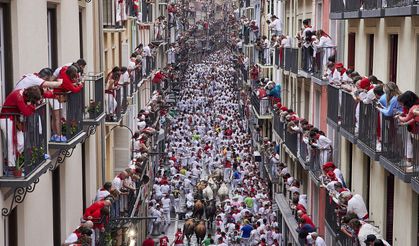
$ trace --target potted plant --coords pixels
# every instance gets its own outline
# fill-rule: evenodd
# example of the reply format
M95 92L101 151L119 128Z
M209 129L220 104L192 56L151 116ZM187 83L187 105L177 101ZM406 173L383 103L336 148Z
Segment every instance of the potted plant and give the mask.
M14 176L17 177L21 177L23 172L23 170L22 170L24 165L25 159L24 155L22 154L20 154L17 159L16 162L15 168L13 172Z
M96 102L92 100L90 100L89 105L86 109L86 111L89 115L89 119L94 119L101 111L101 102Z

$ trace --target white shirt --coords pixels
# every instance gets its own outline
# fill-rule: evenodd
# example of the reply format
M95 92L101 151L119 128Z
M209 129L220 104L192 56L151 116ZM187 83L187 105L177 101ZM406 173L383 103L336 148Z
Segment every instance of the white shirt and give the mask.
M103 190L103 192L100 188L97 192L97 194L95 200L95 201L99 201L104 199L106 197L110 195L110 192L106 190Z
M122 181L117 175L112 182L113 187L117 190L120 191L122 187Z
M14 89L14 90L25 89L34 86L41 86L44 81L43 79L34 74L27 74L22 77L22 78L16 85Z
M60 72L63 67L67 67L72 65L72 63L68 63L56 69L53 74L55 77L58 77Z
M326 246L326 244L323 238L322 238L318 236L315 241L314 239L313 241L313 239L310 234L309 236L308 234L307 238L307 242L312 245L317 246Z
M368 214L368 212L367 210L364 202L362 196L358 195L360 194L356 194L352 196L352 197L348 202L347 210L348 214L350 212L356 214L359 219L361 219Z
M270 28L275 31L282 31L282 23L280 19L278 18L276 19L269 24L269 28Z

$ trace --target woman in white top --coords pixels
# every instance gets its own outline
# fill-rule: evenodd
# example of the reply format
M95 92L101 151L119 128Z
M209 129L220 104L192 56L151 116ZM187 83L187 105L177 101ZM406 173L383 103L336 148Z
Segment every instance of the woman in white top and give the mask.
M316 35L317 39L312 43L315 50L316 51L320 51L318 50L323 49L323 57L321 61L322 67L322 71L326 71L327 66L328 58L334 55L335 53L335 45L333 41L329 35L321 29L320 29L316 31ZM315 55L318 52L314 52Z

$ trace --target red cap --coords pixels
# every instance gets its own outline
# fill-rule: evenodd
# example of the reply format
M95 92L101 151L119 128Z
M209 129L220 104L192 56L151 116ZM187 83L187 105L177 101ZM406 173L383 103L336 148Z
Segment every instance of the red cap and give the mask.
M359 86L361 89L368 90L370 89L370 84L371 86L370 80L368 78L364 78L359 82Z
M287 107L283 106L279 109L283 111L287 111L289 109Z
M331 168L335 169L336 167L333 162L325 162L327 163L323 164L323 168L322 166L323 170L324 170L328 168Z
M342 63L336 63L335 66L335 68L343 68L344 67Z

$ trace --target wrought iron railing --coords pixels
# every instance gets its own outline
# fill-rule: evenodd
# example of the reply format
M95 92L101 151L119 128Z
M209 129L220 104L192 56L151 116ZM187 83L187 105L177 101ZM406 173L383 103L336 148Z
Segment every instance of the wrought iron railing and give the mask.
M313 65L312 70L313 76L321 80L323 80L327 70L327 66L329 57L334 56L336 52L336 47L332 46L334 47L317 47L317 51L313 59Z
M83 131L83 124L84 109L83 111L85 105L84 100L84 89L77 93L66 92L60 93L54 93L61 99L50 100L50 104L53 109L52 124L53 125L52 132L52 137L51 142L58 142L62 143L69 142L80 133ZM61 137L64 136L65 138Z
M292 62L292 48L284 48L284 70L289 71L291 70Z
M25 117L23 115L14 113L1 113L0 126L1 124L1 134L3 157L3 176L14 177L28 176L33 172L46 160L47 148L47 132L46 127L47 123L46 118L46 105L45 103L38 106L32 115Z
M341 128L345 130L349 133L353 135L355 135L356 118L355 114L357 103L354 99L351 93L349 93L345 91L341 91L342 95L341 96L341 104Z
M104 111L104 83L103 74L90 74L85 79L85 85L84 89L85 97L85 112L84 119L93 120L100 116Z
M285 125L284 122L281 121L280 116L278 113L275 113L274 116L274 131L284 140Z
M419 3L419 1L415 0L386 0L386 3L387 5L383 7L391 8L398 7L403 7L407 6L416 5Z
M286 146L291 152L295 157L297 157L298 143L298 133L296 132L289 132L287 129L285 132L285 144Z
M309 151L309 147L306 142L305 144L304 140L304 135L302 134L299 135L298 144L298 157L306 163L310 161Z
M334 13L340 13L344 11L345 7L343 1L337 0L336 1L332 1L330 2L331 8L331 12Z
M121 28L122 26L122 22L117 20L121 20L121 12L118 11L118 2L113 0L103 0L103 26L106 28Z
M380 0L364 0L363 3L363 9L365 10L369 10L378 9L383 7L382 5L382 1Z
M417 149L412 148L412 146L418 146L418 133L412 133L408 131L408 127L400 125L398 121L394 117L381 115L382 123L382 150L381 155L390 162L398 169L402 171L411 173L414 172L418 173L418 170L413 169L411 165L418 161L418 153ZM408 170L408 167L412 168L409 172Z
M321 167L323 163L321 163L321 159L320 154L321 154L320 150L313 148L311 148L310 159L310 170L317 179L322 175L322 171Z
M327 90L328 101L327 112L327 117L337 125L339 121L340 113L340 89L334 86L329 84Z
M153 70L154 68L155 70L155 62L153 57L151 56L146 56L145 59L145 70L142 71L146 73L144 73L142 74L146 76L146 77L150 75Z
M274 54L274 63L276 67L280 67L280 47L275 47Z
M295 73L293 74L298 74L299 64L298 65L299 49L297 48L292 48L291 51L291 69L290 67L291 72Z
M262 116L266 115L270 115L271 113L270 101L268 97L267 97L260 99L259 98L255 93L252 93L251 100L252 105L255 109L258 114L258 115Z
M365 104L360 101L359 110L359 123L357 124L359 128L358 140L362 142L375 152L381 152L381 145L379 142L379 138L381 134L380 131L380 120L379 122L380 115L379 111L375 108L373 104Z
M243 29L243 34L244 44L249 44L250 42L250 28L246 26L244 26Z
M346 12L355 11L359 11L361 7L361 1L359 0L346 0L345 3L345 10Z
M129 84L127 83L123 83L125 84L121 85L122 89L122 95L121 108L121 112L122 114L126 113L129 104L128 99L129 94L128 92L129 88Z
M142 22L146 23L150 23L153 22L153 14L152 10L153 8L152 4L148 3L148 1L146 0L142 0L141 4Z

